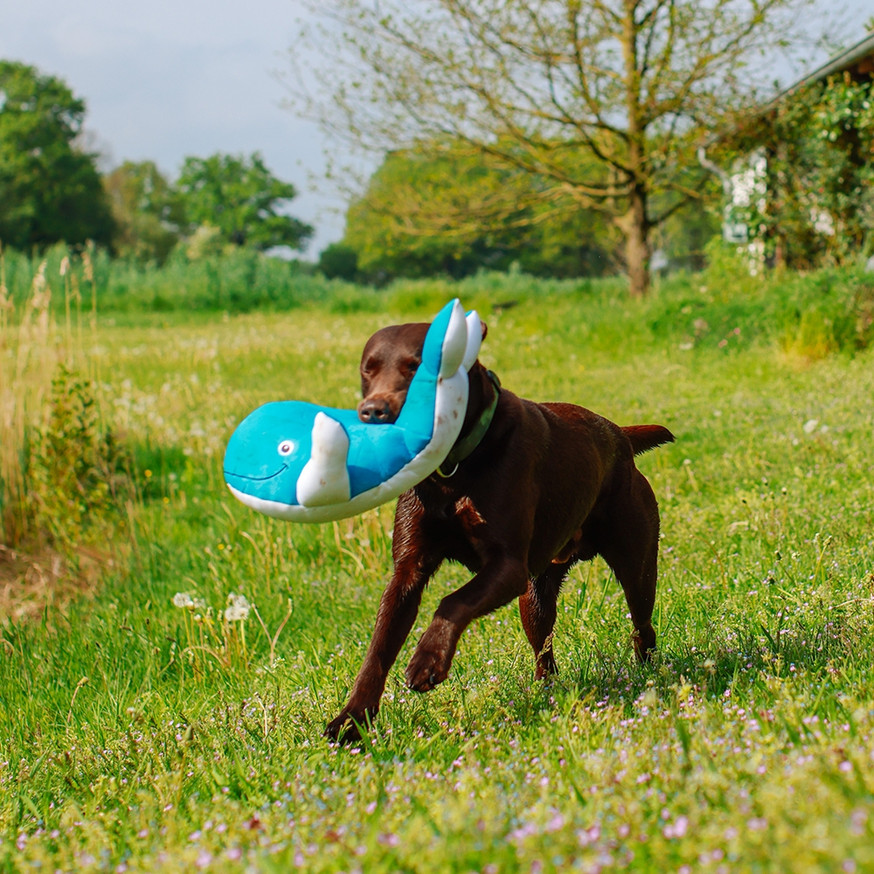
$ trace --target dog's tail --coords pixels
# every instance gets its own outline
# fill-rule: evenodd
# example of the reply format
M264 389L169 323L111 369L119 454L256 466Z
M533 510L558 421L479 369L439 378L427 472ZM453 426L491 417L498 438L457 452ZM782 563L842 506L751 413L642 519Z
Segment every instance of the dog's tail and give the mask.
M666 443L674 442L674 435L665 427L658 425L638 425L622 427L622 432L628 437L635 455L643 453Z

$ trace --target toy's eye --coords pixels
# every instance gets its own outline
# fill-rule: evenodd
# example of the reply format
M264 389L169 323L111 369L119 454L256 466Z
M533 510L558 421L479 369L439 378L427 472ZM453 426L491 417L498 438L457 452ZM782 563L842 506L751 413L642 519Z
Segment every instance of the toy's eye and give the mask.
M285 440L280 443L278 447L278 453L282 456L287 456L291 454L293 450L294 446L293 441Z

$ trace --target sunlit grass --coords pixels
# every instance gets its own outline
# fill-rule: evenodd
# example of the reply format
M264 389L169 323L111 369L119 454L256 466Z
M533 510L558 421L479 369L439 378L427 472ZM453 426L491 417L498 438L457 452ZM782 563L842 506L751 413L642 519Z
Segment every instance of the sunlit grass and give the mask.
M532 683L533 659L513 606L499 611L466 631L448 681L428 696L405 690L402 669L441 596L467 578L459 567L444 567L425 596L420 619L392 674L377 723L358 751L329 746L320 731L342 705L364 654L380 592L390 568L391 506L334 525L291 525L256 515L235 502L223 487L219 462L230 430L257 403L292 397L351 407L357 394L357 359L366 336L390 318L426 319L453 289L416 286L387 298L390 317L363 306L304 305L288 313L201 316L101 327L92 351L116 425L136 454L142 502L131 509L131 564L107 578L96 600L46 612L38 621L0 623L0 870L14 870L408 871L874 871L874 520L870 452L874 421L874 355L791 356L765 325L757 332L743 301L687 313L686 291L669 290L654 301L618 306L586 289L544 295L484 282L469 289L490 327L482 357L508 388L526 396L580 402L622 423L661 421L679 439L639 459L661 502L663 533L657 621L660 649L653 666L635 666L622 593L601 561L575 568L560 599L555 644L560 674L549 687ZM230 594L245 596L250 612L227 618Z

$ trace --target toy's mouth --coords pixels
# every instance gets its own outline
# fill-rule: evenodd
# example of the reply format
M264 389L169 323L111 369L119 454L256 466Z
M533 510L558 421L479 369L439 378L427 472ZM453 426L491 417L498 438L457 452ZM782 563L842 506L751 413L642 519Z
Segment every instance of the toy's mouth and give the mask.
M288 465L284 464L276 470L268 474L259 476L242 474L231 471L224 468L224 474L226 482L230 485L232 481L236 480L243 483L248 482L265 482L271 480L280 475L288 469Z

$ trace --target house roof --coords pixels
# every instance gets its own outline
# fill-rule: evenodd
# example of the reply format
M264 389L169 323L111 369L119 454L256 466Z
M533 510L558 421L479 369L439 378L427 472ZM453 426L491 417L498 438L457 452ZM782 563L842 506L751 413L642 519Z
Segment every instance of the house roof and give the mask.
M755 133L755 126L765 122L783 101L809 86L826 80L829 76L846 72L857 78L862 78L874 75L874 31L871 31L856 43L833 56L817 68L781 91L749 113L739 121L734 121L731 127L711 134L706 141L706 148L718 141L751 136L756 140L762 133Z
M730 127L711 132L699 151L699 159L704 166L722 177L724 185L728 177L707 156L707 150L718 142L750 140L761 140L763 126L768 124L768 119L784 100L807 87L826 80L830 76L847 72L855 78L874 77L874 31L870 31L856 43L833 56L820 66L780 92L739 121L735 120Z
M784 90L769 102L769 106L778 103L786 97L808 86L824 80L833 74L847 72L857 75L861 75L874 73L874 30L855 44L835 55L819 67Z

